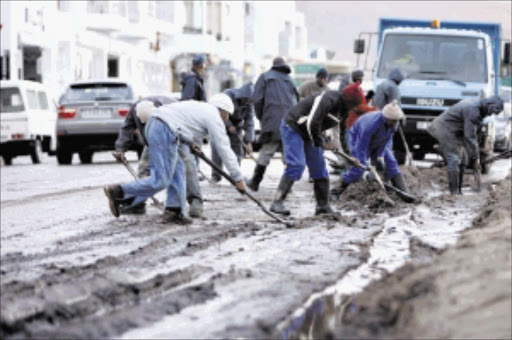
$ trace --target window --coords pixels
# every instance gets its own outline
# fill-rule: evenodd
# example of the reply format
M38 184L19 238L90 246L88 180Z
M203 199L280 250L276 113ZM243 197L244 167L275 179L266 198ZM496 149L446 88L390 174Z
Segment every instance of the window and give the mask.
M45 92L39 91L38 92L38 96L39 108L43 110L47 110L48 108L48 102L47 97Z
M295 31L295 49L300 49L301 47L301 40L302 31L300 26L296 26Z
M248 16L250 15L250 5L247 1L245 4L245 15Z
M35 91L31 90L27 90L26 92L27 96L28 104L29 109L38 109L38 99Z
M190 28L194 27L194 23L193 2L191 1L184 1L185 10L186 14L186 21L185 26Z
M122 83L92 83L90 84L79 84L71 86L60 99L60 104L64 105L71 102L90 101L128 100L133 99L133 93L130 87Z
M117 57L113 56L108 56L107 69L107 75L109 78L114 77L119 77L119 60Z
M17 87L12 87L10 88L3 88L0 92L1 99L0 106L0 113L16 112L20 112L25 110L20 91Z

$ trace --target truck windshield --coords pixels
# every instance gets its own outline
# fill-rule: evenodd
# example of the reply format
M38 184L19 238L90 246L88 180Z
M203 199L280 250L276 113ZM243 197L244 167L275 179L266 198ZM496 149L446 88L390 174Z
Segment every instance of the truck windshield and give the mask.
M71 85L61 98L60 104L62 104L85 101L98 101L121 100L133 100L133 94L131 88L125 84L107 83L90 83L88 84L81 84Z
M452 36L397 34L388 34L384 41L377 76L385 79L393 68L399 67L407 73L407 79L432 80L450 80L464 83L469 82L486 83L488 79L484 38L479 38Z
M20 112L25 110L21 94L19 88L15 87L10 87L6 88L2 88L0 92L1 96L0 113Z

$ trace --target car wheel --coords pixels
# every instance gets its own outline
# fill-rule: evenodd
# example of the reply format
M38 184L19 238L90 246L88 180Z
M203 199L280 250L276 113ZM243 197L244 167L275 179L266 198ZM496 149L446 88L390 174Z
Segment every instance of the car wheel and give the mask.
M58 164L63 165L68 165L72 163L72 161L73 153L68 150L62 148L58 148L57 151L57 155L56 153Z
M9 155L3 155L2 157L5 164L5 165L9 166L12 165L12 161L13 157Z
M91 164L92 162L93 152L91 151L82 151L80 152L79 153L79 158L81 163L84 164Z
M40 140L36 140L34 143L30 152L30 154L33 164L38 164L41 162L42 156L42 145Z

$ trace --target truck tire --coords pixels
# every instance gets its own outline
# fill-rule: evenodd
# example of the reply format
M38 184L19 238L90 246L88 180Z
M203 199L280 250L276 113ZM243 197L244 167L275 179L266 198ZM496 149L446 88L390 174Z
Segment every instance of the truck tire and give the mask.
M79 158L81 163L84 164L91 164L92 162L93 152L91 151L80 151L79 154Z
M480 161L482 165L481 166L481 170L482 174L486 174L489 173L491 165L491 163L483 164L483 162L489 158L491 156L485 153L481 153L480 157Z
M12 162L13 156L7 155L3 155L2 157L4 162L6 166L8 166L12 165Z
M394 150L394 152L395 158L398 164L401 165L405 164L406 158L406 152L401 150Z
M72 163L73 153L63 148L58 148L57 151L57 155L56 153L58 164L63 165L68 165Z
M42 150L42 144L40 140L35 140L35 141L30 152L30 154L32 161L33 164L37 164L41 163L42 155L43 151Z
M413 151L415 152L412 152L413 159L416 160L424 160L425 158L425 154L426 156L425 152L417 151Z

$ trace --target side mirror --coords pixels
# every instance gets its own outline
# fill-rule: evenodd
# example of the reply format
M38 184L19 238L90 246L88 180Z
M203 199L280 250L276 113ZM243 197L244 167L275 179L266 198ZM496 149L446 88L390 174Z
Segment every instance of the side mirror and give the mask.
M355 40L354 41L354 53L356 54L360 54L364 53L365 47L365 40L363 39L357 39Z
M510 42L506 42L504 45L503 54L503 63L506 64L510 65L511 63L511 44Z

